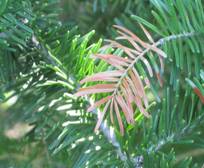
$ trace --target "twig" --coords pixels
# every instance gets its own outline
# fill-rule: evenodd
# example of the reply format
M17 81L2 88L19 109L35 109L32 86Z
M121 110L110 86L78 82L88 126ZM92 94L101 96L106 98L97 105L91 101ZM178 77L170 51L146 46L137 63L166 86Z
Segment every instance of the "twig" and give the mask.
M108 126L107 122L103 121L102 122L100 126L100 129L106 137L108 140L108 141L112 143L112 144L116 149L118 155L122 161L127 161L127 156L126 154L122 152L119 142L117 141L115 133L113 129L109 126ZM92 112L94 114L98 116L98 114L102 113L100 111L100 110L95 108ZM89 99L86 100L88 101L90 105L93 105L94 103L94 101Z

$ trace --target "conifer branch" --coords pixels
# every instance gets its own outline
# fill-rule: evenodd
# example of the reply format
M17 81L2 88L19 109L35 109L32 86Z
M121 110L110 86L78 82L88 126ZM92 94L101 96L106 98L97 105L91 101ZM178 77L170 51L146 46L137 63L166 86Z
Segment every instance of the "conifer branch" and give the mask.
M87 110L90 111L99 106L104 105L103 112L101 113L95 128L96 131L99 128L102 121L109 108L110 112L111 121L113 124L113 116L112 111L114 110L116 114L122 136L124 133L123 123L120 114L120 108L123 112L127 123L134 124L134 118L133 101L141 113L146 117L150 117L149 113L146 110L148 106L148 101L143 82L149 87L150 83L148 77L145 77L144 82L140 77L139 71L135 66L139 61L143 62L147 69L150 77L154 76L153 75L153 67L145 57L149 52L153 52L157 54L159 58L161 66L161 73L155 70L156 76L162 87L162 81L160 77L164 70L164 66L163 59L167 57L165 52L158 47L166 42L180 38L184 38L193 36L196 34L193 32L187 33L183 33L176 35L172 35L161 39L155 42L149 32L141 25L140 25L145 34L149 41L149 43L143 41L137 36L130 31L123 27L115 26L120 36L115 39L121 40L125 40L129 42L134 48L133 49L125 46L115 41L109 40L110 44L107 45L103 48L112 47L123 50L127 57L121 57L117 55L111 54L98 54L94 55L94 58L98 58L106 62L115 68L117 70L103 72L92 75L87 77L81 81L81 84L88 82L99 81L108 82L108 84L98 84L84 88L79 89L75 96L81 96L98 93L110 93L112 94L96 102Z

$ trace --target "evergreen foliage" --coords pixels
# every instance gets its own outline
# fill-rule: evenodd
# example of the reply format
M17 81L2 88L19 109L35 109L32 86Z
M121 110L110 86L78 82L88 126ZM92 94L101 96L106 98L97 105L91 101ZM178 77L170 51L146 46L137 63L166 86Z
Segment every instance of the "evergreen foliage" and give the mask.
M0 137L0 167L28 168L32 167L63 168L109 167L128 168L171 168L175 167L184 168L197 168L203 166L204 148L203 133L204 115L204 51L202 46L204 37L204 12L202 0L116 0L90 0L86 1L74 0L65 1L55 0L0 0L0 7ZM113 95L108 93L116 82L118 89ZM103 99L111 95L112 102ZM101 106L97 105L97 100L102 100ZM136 97L137 101L134 105L132 97ZM112 24L118 25L113 29ZM135 84L139 81L141 85ZM108 38L113 40L103 40ZM88 110L90 106L94 108Z

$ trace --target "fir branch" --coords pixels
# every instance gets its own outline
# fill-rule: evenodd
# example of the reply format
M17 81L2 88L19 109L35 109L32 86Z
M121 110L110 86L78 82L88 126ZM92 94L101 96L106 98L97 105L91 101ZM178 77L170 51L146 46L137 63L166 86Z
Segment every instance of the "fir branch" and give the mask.
M107 125L107 122L103 121L100 126L100 129L107 138L113 145L116 149L118 155L122 161L127 161L127 156L126 154L122 152L120 145L116 139L115 133L113 131L110 126ZM165 42L173 40L180 38L185 38L190 37L195 35L194 31L190 33L184 33L176 35L171 35L171 36L160 39L159 41L155 43L155 46L160 46L164 44ZM121 76L120 80L118 83L118 85L120 85L123 78L127 75L128 71L132 68L139 58L141 57L151 50L152 49L148 48L136 58L134 62L129 66L123 76ZM136 156L138 157L131 158L131 160L136 167L141 167L143 160L143 156ZM173 136L171 137L167 137L167 140L165 141L161 140L159 144L152 148L154 148L154 151L158 151L162 146L170 141L175 137ZM99 118L99 114L101 114L101 110L100 112L99 108L94 108L94 109L92 112L93 114L98 115L98 120ZM91 106L92 108L94 105L94 101L90 99L87 98L87 100ZM148 152L152 151L153 149L149 149ZM118 92L116 91L113 93L115 94ZM182 131L185 132L185 129ZM116 88L118 88L117 86Z
M147 96L145 92L145 88L141 79L140 78L139 71L134 67L138 61L143 61L151 78L153 76L153 72L152 67L149 62L145 57L146 54L150 52L155 52L158 56L160 61L161 67L161 72L163 72L164 67L163 58L167 57L165 53L159 47L166 42L180 38L185 38L190 37L196 34L193 32L187 33L183 33L176 35L172 35L161 39L156 42L154 42L149 32L141 25L140 25L149 41L149 43L142 41L140 38L130 31L123 27L115 26L121 36L117 37L117 39L121 40L126 40L134 47L133 49L125 46L115 41L111 41L105 48L110 47L114 47L123 50L127 56L126 58L117 55L111 54L97 54L93 57L98 58L103 60L117 69L113 71L108 71L95 74L87 77L81 81L81 85L82 83L95 81L112 82L107 84L98 84L84 88L79 89L75 96L81 96L98 93L110 93L112 94L96 102L89 109L93 109L102 105L105 104L105 106L96 125L95 130L98 129L109 107L112 124L113 120L112 111L114 110L117 116L118 122L120 127L120 131L122 135L124 134L123 125L119 112L119 109L122 109L126 119L127 123L134 123L134 118L133 101L139 110L145 117L151 117L146 110L148 106L148 101ZM160 73L156 71L156 76L162 87L162 81L160 75ZM148 87L150 84L148 77L145 77L144 81Z
M116 95L123 80L127 75L128 77L128 72L132 69L139 59L140 59L151 50L152 47L158 47L162 45L166 42L173 40L175 40L179 38L185 38L190 37L195 35L195 32L192 32L188 33L183 33L176 35L172 35L161 39L157 42L148 48L143 51L140 55L138 55L128 67L125 71L123 75L120 78L116 86L116 88L113 94L114 96Z

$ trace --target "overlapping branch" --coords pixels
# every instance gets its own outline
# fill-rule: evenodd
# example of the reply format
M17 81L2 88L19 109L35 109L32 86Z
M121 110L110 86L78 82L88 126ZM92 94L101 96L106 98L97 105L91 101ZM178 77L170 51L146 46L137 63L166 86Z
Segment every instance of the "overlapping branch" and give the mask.
M106 82L79 89L75 96L81 96L99 93L110 93L110 95L95 102L88 110L89 111L104 105L102 113L98 114L99 116L98 121L95 128L95 132L99 128L104 118L107 111L110 110L110 117L113 124L113 110L116 114L116 117L118 121L120 129L121 134L124 135L124 129L122 117L119 111L122 111L124 115L126 120L128 124L133 124L135 120L134 113L134 104L138 108L141 113L146 117L150 117L150 115L147 111L148 105L148 100L147 95L145 92L145 87L150 86L150 82L149 78L154 76L154 73L160 84L162 86L161 74L164 70L164 64L163 60L167 57L164 51L163 51L158 47L164 43L164 42L178 38L191 36L195 33L186 33L177 35L173 35L159 40L155 43L149 32L141 25L140 25L149 42L145 42L133 33L127 29L123 27L119 26L114 26L119 34L119 36L115 39L128 41L133 47L133 48L128 47L116 41L109 40L109 44L104 47L110 47L110 46L123 51L124 53L124 57L112 54L95 54L93 57L104 61L114 67L114 70L110 71L102 72L87 77L81 81L81 84L88 82L92 82L99 81ZM149 52L153 55L158 57L160 62L160 71L153 69L154 65L151 65L149 59L146 57ZM148 76L143 79L141 77L140 71L135 65L139 62L143 64L142 69L148 72Z

